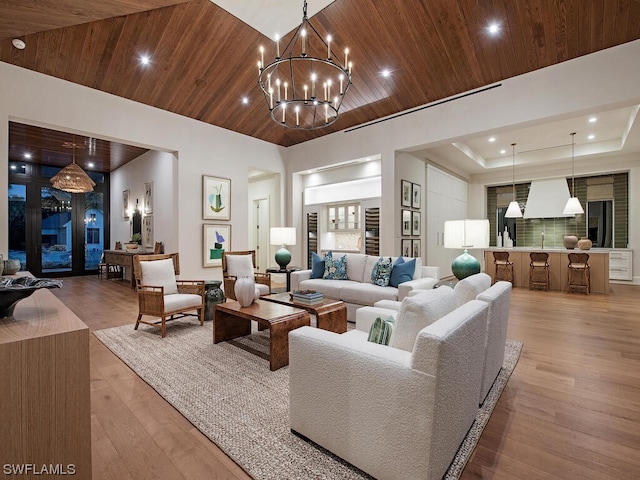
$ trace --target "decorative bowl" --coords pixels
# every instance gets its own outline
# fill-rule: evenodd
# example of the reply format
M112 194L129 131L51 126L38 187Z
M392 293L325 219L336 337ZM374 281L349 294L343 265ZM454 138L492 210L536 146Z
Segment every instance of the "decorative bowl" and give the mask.
M46 279L41 279L30 277L0 277L0 318L12 317L16 304L23 299L28 297L40 288L62 288L62 280Z
M9 260L4 260L4 265L3 274L6 275L13 275L19 271L20 271L21 267L21 263L19 260L15 259L7 259Z

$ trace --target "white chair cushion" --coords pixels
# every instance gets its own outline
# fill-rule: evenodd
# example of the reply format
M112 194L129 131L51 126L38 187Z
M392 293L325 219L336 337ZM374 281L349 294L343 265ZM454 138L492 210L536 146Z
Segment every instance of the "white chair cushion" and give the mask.
M203 303L203 299L200 295L192 294L177 294L165 295L164 296L165 311L173 311L185 309L191 307L196 308L201 307Z
M227 255L226 257L227 271L228 275L239 277L254 277L254 271L251 253L246 255Z
M175 275L173 260L169 258L161 260L145 261L140 262L142 277L142 285L164 287L164 295L176 294L178 293Z
M258 292L260 296L267 295L271 292L270 291L269 286L262 284L256 284L255 287L256 291Z
M403 300L399 311L396 317L396 324L392 334L389 346L407 351L412 351L416 337L421 330L449 313L455 308L455 299L454 292L450 289L442 289L429 290L414 297L407 297Z

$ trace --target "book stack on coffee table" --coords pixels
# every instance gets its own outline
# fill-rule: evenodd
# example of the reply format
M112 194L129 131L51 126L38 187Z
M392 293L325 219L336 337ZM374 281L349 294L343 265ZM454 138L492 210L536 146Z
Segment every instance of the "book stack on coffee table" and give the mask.
M311 291L294 291L291 295L291 300L295 303L307 305L313 305L318 304L323 302L323 295L321 292Z

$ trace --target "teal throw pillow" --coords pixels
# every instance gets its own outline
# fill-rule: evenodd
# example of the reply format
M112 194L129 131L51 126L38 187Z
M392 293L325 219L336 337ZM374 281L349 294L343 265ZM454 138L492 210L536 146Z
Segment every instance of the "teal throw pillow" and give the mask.
M371 280L373 284L380 286L385 286L389 285L390 278L393 266L392 262L391 257L380 257L374 266L371 276Z
M377 317L374 321L370 329L367 341L384 345L388 345L389 343L395 321L392 317L390 317L383 319L381 317Z
M323 278L325 267L325 262L323 258L319 255L313 251L312 256L312 266L311 271L310 278L315 279ZM326 255L331 257L331 251Z
M412 280L415 272L415 258L408 261L405 261L403 257L399 256L393 266L389 283L391 286L398 287L402 283Z
M346 266L346 256L343 256L335 258L328 255L324 257L325 267L323 279L345 280L347 279Z

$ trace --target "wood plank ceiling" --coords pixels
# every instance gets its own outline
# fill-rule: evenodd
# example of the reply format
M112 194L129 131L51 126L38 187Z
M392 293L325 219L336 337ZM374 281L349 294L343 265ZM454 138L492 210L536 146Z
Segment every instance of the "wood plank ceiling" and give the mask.
M289 146L504 80L508 78L640 38L640 0L337 0L310 20L322 35L331 34L337 52L348 45L354 65L353 85L343 105L344 112L333 126L315 131L288 130L272 122L257 83L258 45L273 46L273 42L208 0L176 1L164 0L129 1L80 0L26 0L0 3L0 61L6 62L100 90L284 146ZM495 38L487 34L487 26L495 20L502 28ZM23 50L14 49L10 40L18 35L28 46ZM151 65L145 68L138 63L141 54L151 55ZM386 67L393 73L385 79L380 73ZM244 96L250 101L245 106L240 102Z

